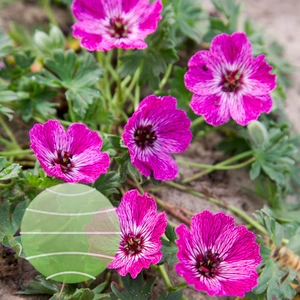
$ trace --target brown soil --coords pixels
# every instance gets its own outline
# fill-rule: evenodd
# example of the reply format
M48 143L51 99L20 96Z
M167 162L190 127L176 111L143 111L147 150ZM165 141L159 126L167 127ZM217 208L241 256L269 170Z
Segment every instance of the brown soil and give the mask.
M300 38L297 30L300 26L300 4L299 0L290 0L286 1L276 0L243 0L245 13L259 24L265 27L266 32L273 36L285 46L286 57L297 69L292 77L293 85L288 91L288 98L286 104L286 109L296 128L300 128L300 120L299 116L300 110ZM190 184L193 188L220 199L245 211L250 214L264 205L262 200L247 193L243 188L252 186L246 169L232 172L216 172L209 176L205 176ZM21 25L42 24L48 19L41 8L36 7L34 1L27 1L25 5L21 2L0 10L0 27L7 29L10 21L14 21ZM225 210L214 204L202 199L182 193L176 190L168 188L164 188L155 194L166 202L171 203L197 213L205 209L215 212L223 211L228 214L234 216L237 224L244 224L243 220L236 216L231 211ZM12 300L23 299L23 297L14 295L21 285L26 284L37 274L26 261L19 259L19 263L12 273L7 273L5 277L0 278L0 300ZM194 142L184 154L178 156L178 158L200 163L214 163L220 159L224 159L223 155L215 149L220 137L215 134L211 134ZM190 300L220 299L216 297L210 297L203 293L197 292L192 288L187 288L184 293L185 297ZM151 299L157 299L159 294L165 291L165 287L161 280L157 280ZM196 170L180 166L180 176L185 177L193 174ZM69 26L69 17L62 14L61 9L56 9L63 26ZM170 275L173 283L177 284L184 281L170 268ZM25 299L36 300L49 299L49 296L32 296ZM179 224L178 220L170 216L170 220L175 224ZM16 135L24 135L19 126ZM226 297L222 299L235 299ZM154 271L148 272L154 275Z

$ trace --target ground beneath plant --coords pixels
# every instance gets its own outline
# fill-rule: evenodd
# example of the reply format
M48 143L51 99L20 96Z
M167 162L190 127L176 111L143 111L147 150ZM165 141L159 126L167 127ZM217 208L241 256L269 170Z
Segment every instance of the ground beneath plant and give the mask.
M285 48L285 56L297 70L292 76L293 85L287 92L288 97L285 107L290 119L298 131L300 127L300 36L297 30L300 26L300 0L283 1L279 0L244 0L243 2L245 14L251 18L264 28L266 32L276 38ZM209 176L205 176L191 184L193 188L237 207L250 214L263 206L264 202L246 191L245 187L251 188L252 184L246 171L240 170L232 172L215 172ZM49 299L49 296L29 296L25 297L14 295L21 285L26 285L37 274L26 261L20 259L15 267L13 258L4 259L0 257L0 300L12 300L25 299L36 300ZM42 9L36 6L36 1L29 1L25 3L16 3L0 10L0 27L7 29L12 20L20 25L30 26L34 24L43 24L47 19ZM208 209L214 212L222 211L235 217L236 224L244 224L242 220L231 212L205 200L185 194L176 190L165 187L154 194L167 202L195 213ZM217 151L216 147L221 138L218 134L210 134L192 144L186 152L177 158L195 162L212 164L224 158L221 152ZM190 300L220 299L216 297L210 297L203 293L195 292L193 288L187 288L184 293L185 297ZM21 120L13 126L17 137L27 136L28 132ZM151 300L157 299L159 295L165 291L164 283L157 279ZM66 18L61 9L57 8L55 12L64 28L68 28L70 20ZM181 167L179 179L192 175L196 170ZM171 280L175 285L184 281L170 268ZM175 224L179 224L178 220L169 215L170 220ZM210 3L206 0L205 5L211 9ZM154 270L147 273L155 275ZM223 299L235 299L230 297L223 297Z

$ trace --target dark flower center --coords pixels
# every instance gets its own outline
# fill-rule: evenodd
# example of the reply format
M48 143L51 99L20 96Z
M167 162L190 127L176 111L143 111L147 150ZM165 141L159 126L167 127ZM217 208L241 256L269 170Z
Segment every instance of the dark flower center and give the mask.
M223 74L222 83L221 81L222 89L225 92L234 92L238 90L241 86L243 82L242 80L243 78L242 74L237 71L228 71L224 76Z
M148 125L146 126L137 128L134 134L134 138L136 142L136 143L139 147L144 148L149 145L151 146L156 141L157 137L156 133L152 129L152 125Z
M72 159L73 155L68 151L57 150L57 158L52 161L56 164L60 164L62 172L65 173L69 171L70 171L71 168L74 167L74 164L71 159Z
M142 251L143 245L143 238L139 235L136 236L132 234L130 234L126 236L123 243L124 243L124 248L127 254L129 255L133 255L138 254Z
M208 277L212 278L217 274L218 268L222 260L219 255L218 253L212 253L211 249L209 249L203 254L199 254L198 259L197 268L202 275Z
M119 38L127 37L130 32L129 29L128 23L125 21L120 17L117 17L110 19L110 22L109 33L112 37Z

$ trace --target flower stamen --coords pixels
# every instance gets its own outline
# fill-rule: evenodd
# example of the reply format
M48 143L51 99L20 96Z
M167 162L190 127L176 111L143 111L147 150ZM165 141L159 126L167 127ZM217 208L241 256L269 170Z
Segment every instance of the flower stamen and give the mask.
M60 164L62 172L65 173L71 170L72 167L74 167L74 163L71 160L73 156L70 151L63 151L59 149L58 151L57 149L57 158L53 160L53 163L56 164Z
M238 90L241 86L243 82L242 81L243 77L241 73L240 74L237 70L235 71L226 71L228 72L224 75L223 76L221 84L222 86L222 91L227 92L234 92Z
M109 22L110 24L109 30L108 30L111 37L120 38L127 37L130 32L128 24L124 19L120 17L115 17L117 18L111 18Z
M140 235L134 236L136 235L128 234L124 239L124 248L127 254L128 255L132 255L137 254L141 252L143 247L143 239Z
M212 253L212 249L208 249L204 254L199 254L198 259L197 269L199 270L200 274L207 277L212 278L217 275L218 268L222 260L218 253Z
M148 125L146 126L137 128L134 134L134 139L137 145L143 149L144 148L147 146L151 146L157 140L157 136L155 132L155 131L152 130L152 125Z

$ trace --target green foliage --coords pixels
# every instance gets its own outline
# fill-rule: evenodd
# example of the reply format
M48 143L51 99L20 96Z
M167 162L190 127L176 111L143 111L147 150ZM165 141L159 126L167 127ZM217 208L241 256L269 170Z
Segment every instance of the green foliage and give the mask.
M284 227L281 225L264 210L259 210L261 211L257 211L255 215L258 220L268 232L268 235L271 241L277 246L281 245L283 237L284 237Z
M291 141L288 129L285 125L281 127L271 127L268 132L269 138L263 138L263 142L261 144L257 144L257 141L253 143L253 137L252 137L254 156L256 160L251 166L250 176L252 180L256 179L262 171L274 181L279 185L283 186L287 185L292 171L292 167L295 163L295 155L297 150ZM264 134L267 136L267 133Z
M125 77L128 75L133 75L141 65L142 69L140 79L140 85L144 85L148 83L153 90L155 90L159 88L160 75L165 73L169 64L172 64L177 61L178 57L175 48L175 44L171 37L170 29L174 22L173 13L170 8L171 4L164 8L163 15L163 19L159 23L158 29L151 35L147 37L146 42L149 46L143 51L139 50L121 57L123 64L120 70L120 76Z
M161 250L163 254L163 256L160 262L160 263L167 262L168 262L169 265L173 265L177 263L178 261L176 254L177 254L178 248L176 244L175 243L176 238L177 240L177 236L174 230L174 229L175 228L168 224L166 230L165 234L168 239L167 241L165 238L161 238L162 242L162 246Z
M26 171L23 172L23 177L21 178L19 183L33 188L40 189L45 189L61 183L61 180L54 178L55 179L48 177L47 176L44 171L40 169L38 172Z
M258 286L251 293L258 295L264 294L265 298L264 299L272 300L277 299L287 300L291 299L295 296L296 292L289 283L294 279L289 275L285 279L286 272L279 269L278 265L277 265L273 259L269 259L266 264L259 276L259 282ZM251 299L256 299L254 298L248 298Z
M17 178L21 171L21 169L22 167L18 164L8 162L4 157L0 157L0 181L5 180L9 180L15 178Z
M129 176L139 182L143 182L145 179L136 168L136 167L132 165L129 154L127 151L123 156L117 157L115 159L119 166L118 171L118 172L120 175L120 179L119 179L121 183L125 182L125 181L128 175Z
M218 17L210 17L210 30L203 39L210 42L216 35L223 33L228 33L230 34L238 30L238 22L241 11L241 5L234 0L212 0L213 4L217 10ZM220 17L219 14L223 15L223 18Z
M121 300L146 300L150 297L151 291L151 289L155 281L154 277L150 278L146 283L144 282L142 273L140 273L137 277L136 279L132 279L129 274L128 276L122 277L122 281L124 285L124 287L122 287L116 283L112 281L111 288L112 290L115 295Z
M65 52L61 50L55 50L52 57L44 59L44 63L48 70L44 69L42 71L42 76L37 77L39 82L50 87L61 88L66 89L66 98L72 105L74 111L79 117L83 118L85 115L89 107L93 102L96 99L100 97L100 91L92 87L98 82L102 71L96 64L93 56L87 52L78 57L72 49Z
M174 16L174 22L171 28L171 32L173 41L176 41L176 45L183 44L186 38L190 39L197 43L200 43L202 38L207 33L209 23L208 18L208 14L201 7L198 2L191 0L172 0L167 2L170 3L166 9L168 9L173 12Z
M119 194L118 188L121 186L120 180L120 176L117 172L111 171L107 173L100 176L98 180L94 183L94 187L105 196L108 197L112 195L113 194Z
M39 275L37 276L36 276L35 280L31 281L27 287L23 286L21 287L22 291L17 292L17 294L24 295L28 295L43 294L52 295L58 292L59 292L59 287L58 283L52 280L46 280L45 276Z
M0 31L0 58L4 57L12 50L13 42L1 29Z
M8 201L6 201L1 205L0 203L0 242L5 246L11 248L17 252L18 254L22 251L22 247L19 239L14 237L14 236L20 227L23 216L28 205L28 201L23 201L18 204L14 210L12 214L10 210L11 207Z
M183 295L183 291L181 290L178 291L169 293L166 293L160 296L157 300L181 300Z
M48 36L45 32L37 30L33 38L35 45L39 51L43 56L51 54L54 50L60 49L64 49L65 43L65 39L61 29L54 25L51 25L50 30Z

